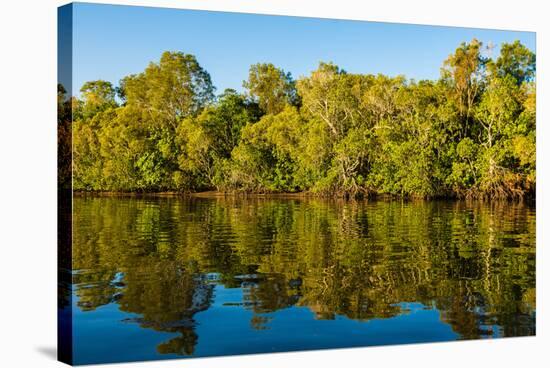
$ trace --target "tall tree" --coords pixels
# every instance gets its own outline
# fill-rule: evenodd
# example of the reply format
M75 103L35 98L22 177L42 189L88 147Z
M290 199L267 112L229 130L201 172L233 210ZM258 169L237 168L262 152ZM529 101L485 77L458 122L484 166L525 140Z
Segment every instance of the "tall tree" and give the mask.
M85 118L90 117L97 113L116 106L115 97L115 90L113 86L110 82L101 80L96 80L84 83L80 90L83 98L82 112Z
M123 81L123 91L119 92L126 98L127 104L132 105L142 110L152 122L158 125L167 125L174 129L182 118L198 113L207 105L212 102L214 89L210 76L199 64L194 56L180 52L163 52L159 63L150 63L143 73L126 77Z
M504 43L501 47L500 54L496 62L497 74L502 77L509 75L516 80L517 84L521 84L525 81L529 82L534 79L536 71L536 58L535 54L517 40L512 43Z
M481 95L485 84L486 66L489 59L483 55L483 43L474 38L470 43L463 43L456 49L455 53L449 56L441 70L442 78L451 88L450 100L456 104L459 114L461 129L461 138L466 137L470 132L471 121L473 114L474 105Z
M243 82L243 87L247 89L249 95L253 100L257 101L261 109L267 114L276 114L282 111L287 104L295 105L298 101L298 97L296 92L295 85L290 73L286 73L282 70L269 63L258 63L250 67L248 80Z

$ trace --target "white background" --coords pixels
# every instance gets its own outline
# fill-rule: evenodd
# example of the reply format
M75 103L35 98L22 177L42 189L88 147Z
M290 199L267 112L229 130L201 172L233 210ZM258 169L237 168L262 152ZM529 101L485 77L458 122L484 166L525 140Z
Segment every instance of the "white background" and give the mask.
M56 367L64 365L55 361L56 347L56 45L56 7L67 2L55 0L2 0L0 7L0 367ZM400 365L430 367L546 367L550 358L550 329L548 325L548 254L544 244L549 238L549 196L545 192L548 186L548 141L550 46L548 10L544 8L544 1L520 0L511 1L463 0L446 1L404 0L351 1L347 0L218 0L187 1L182 0L92 1L95 2L158 6L322 17L537 31L537 164L537 337L368 348L183 360L127 364L123 366L158 367L294 367L375 366L392 367Z

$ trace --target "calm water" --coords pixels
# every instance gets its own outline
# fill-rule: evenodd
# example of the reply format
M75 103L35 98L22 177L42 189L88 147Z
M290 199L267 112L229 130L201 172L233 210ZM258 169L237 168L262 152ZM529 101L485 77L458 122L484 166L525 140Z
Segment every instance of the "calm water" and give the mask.
M252 353L535 335L535 209L527 205L454 202L354 202L290 199L74 198L73 299L74 360L76 364Z

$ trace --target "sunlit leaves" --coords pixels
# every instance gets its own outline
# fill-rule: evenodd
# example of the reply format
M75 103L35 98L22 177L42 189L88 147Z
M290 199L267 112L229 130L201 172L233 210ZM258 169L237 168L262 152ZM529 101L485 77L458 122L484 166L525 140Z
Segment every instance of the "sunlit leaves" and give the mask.
M79 190L199 191L203 190L277 192L307 191L320 195L351 197L384 194L417 197L453 196L517 198L534 194L536 162L536 96L534 54L518 42L501 45L499 57L489 58L492 49L475 40L460 45L444 62L439 81L413 81L404 77L349 73L332 63L321 62L316 70L294 81L289 73L269 63L252 64L242 93L228 89L215 99L210 77L193 56L179 52L165 52L158 63L151 63L143 72L125 77L116 88L106 81L90 81L82 87L82 99L73 98L69 103L60 91L60 106L71 107L74 120L74 185Z
M295 85L290 73L285 72L270 63L258 63L250 67L248 80L243 82L243 87L247 89L248 95L259 104L260 108L267 114L276 114L282 111L287 104L298 104L298 97L296 92Z

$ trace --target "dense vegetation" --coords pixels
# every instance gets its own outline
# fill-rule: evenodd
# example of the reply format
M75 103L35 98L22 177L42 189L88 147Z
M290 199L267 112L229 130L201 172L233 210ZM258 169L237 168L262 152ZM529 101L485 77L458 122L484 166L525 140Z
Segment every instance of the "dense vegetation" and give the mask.
M499 56L489 57L490 50L475 39L461 45L443 62L440 80L408 80L402 76L367 75L348 73L332 63L321 63L310 75L293 80L290 74L270 64L252 65L242 94L228 89L217 97L209 75L193 56L179 52L165 52L158 63L152 63L141 73L125 77L116 88L107 81L90 81L81 86L81 99L72 98L73 138L73 185L75 190L94 191L201 191L292 192L305 191L321 195L356 196L387 194L420 197L446 196L496 198L521 198L535 194L535 74L535 55L518 41L501 45ZM60 88L60 102L65 97Z

